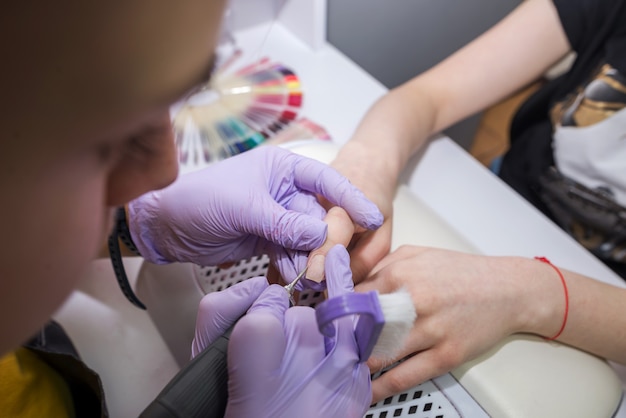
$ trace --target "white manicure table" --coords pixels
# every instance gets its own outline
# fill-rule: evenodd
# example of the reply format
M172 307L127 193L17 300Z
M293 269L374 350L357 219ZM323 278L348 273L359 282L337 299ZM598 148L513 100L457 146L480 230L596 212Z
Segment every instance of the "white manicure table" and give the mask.
M554 264L624 287L623 281L483 167L448 137L434 139L422 155L416 157L406 171L395 204L394 247L402 243L426 244L492 255L547 256ZM149 307L150 314L131 305L118 289L108 260L97 260L78 288L54 316L66 329L86 362L102 376L111 417L136 417L179 369L181 343L186 344L202 289L184 274L194 269L188 265L170 266L168 270L143 265L140 258L126 258L125 262L132 284L140 280L138 294ZM510 339L487 355L415 390L393 398L388 404L378 403L367 417L472 417L487 416L518 417L588 417L611 416L622 393L622 369L574 349L532 337L521 336ZM304 94L304 104L300 114L325 127L336 143L319 146L305 143L293 147L294 151L327 160L340 144L345 143L370 105L387 91L384 87L324 40L317 29L303 28L287 18L271 25L263 24L235 32L237 40L244 49L243 61L266 56L293 69L300 78ZM176 276L182 285L164 284L150 276ZM310 2L314 19L324 15L317 2ZM178 331L170 331L177 320L185 337L172 342ZM626 409L621 406L614 416L626 418ZM412 408L407 397L423 398Z

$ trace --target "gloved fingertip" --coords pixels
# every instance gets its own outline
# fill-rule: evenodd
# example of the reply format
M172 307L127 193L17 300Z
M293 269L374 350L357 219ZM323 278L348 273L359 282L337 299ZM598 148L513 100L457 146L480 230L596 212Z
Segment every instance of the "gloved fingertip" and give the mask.
M327 287L329 292L329 297L338 296L353 291L354 287L352 279L352 273L350 269L350 259L348 251L343 245L338 244L333 246L326 255L326 262L325 266Z
M289 211L289 219L281 223L283 227L277 229L275 236L275 242L281 242L284 247L296 250L307 251L313 250L322 246L326 240L328 233L328 225L322 220L305 214Z
M322 220L306 215L301 215L300 217L303 223L305 223L307 227L303 229L303 233L301 239L301 245L306 246L306 250L312 250L321 247L327 239L328 231L328 224Z
M383 225L384 217L377 206L363 195L360 191L361 199L354 199L358 202L355 206L359 210L347 210L354 222L360 226L373 231Z
M259 296L269 285L267 278L264 276L258 276L247 279L245 282L248 292L251 294Z
M333 259L333 264L339 264L343 267L349 269L349 265L350 259L349 254L345 246L340 244L336 244L328 251L327 256L327 260L329 258Z
M249 315L260 312L269 312L278 318L282 321L285 312L289 306L289 297L287 292L284 287L277 285L269 285L262 293L249 309L247 313Z
M312 290L316 292L323 292L326 288L326 280L322 280L321 282L318 282L304 278L300 280L300 282L296 284L295 288L299 291L308 290Z
M269 285L266 278L262 276L257 276L236 284L219 292L212 292L207 294L201 299L199 312L210 312L217 311L230 312L238 309L239 306L243 307L239 314L240 315L247 310Z
M381 227L384 221L384 216L380 211L377 206L374 205L371 212L369 212L365 221L362 226L368 229L373 230Z

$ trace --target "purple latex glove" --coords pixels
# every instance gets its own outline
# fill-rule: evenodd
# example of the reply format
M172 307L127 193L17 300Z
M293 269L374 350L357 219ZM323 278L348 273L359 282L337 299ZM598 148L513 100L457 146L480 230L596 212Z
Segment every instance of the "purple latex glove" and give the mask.
M204 296L200 302L197 316L194 340L193 339L191 355L192 359L227 331L238 319L244 315L254 302L269 285L266 277L254 277L232 286L220 292L211 292Z
M326 339L318 330L314 309L300 306L288 309L288 298L284 288L273 284L266 289L234 328L228 348L229 396L226 417L362 417L367 410L371 400L370 372L365 363L359 363L358 349L355 339L353 318L345 317L335 322L336 331L334 338ZM347 250L338 244L326 256L325 269L329 298L353 291L352 277Z
M172 185L162 190L148 193L129 204L129 225L132 237L141 254L150 262L161 264L175 261L195 263L201 265L214 265L244 259L264 253L268 254L284 278L295 277L297 251L308 251L318 248L326 239L327 225L321 220L326 213L316 200L316 193L345 209L356 224L368 229L374 229L382 225L383 217L377 207L335 170L322 163L275 146L263 146L228 159L202 170L182 176Z
M285 282L289 283L305 269L308 263L309 251L284 251L279 247L271 252L271 261L278 269ZM323 220L328 212L319 204L317 197L310 194L300 194L295 196L290 205L290 210L303 213L307 213L311 216L317 219ZM326 284L325 280L320 283L305 278L304 277L296 284L296 290L301 291L304 289L313 289L317 291L322 291L326 289Z

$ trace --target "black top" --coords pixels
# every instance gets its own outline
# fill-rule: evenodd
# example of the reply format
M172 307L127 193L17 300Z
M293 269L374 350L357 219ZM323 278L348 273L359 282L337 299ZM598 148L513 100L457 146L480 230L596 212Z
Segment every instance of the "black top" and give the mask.
M539 209L555 221L555 216L540 196L539 177L555 165L553 152L554 112L560 105L559 123L563 124L567 112L563 105L579 94L598 73L601 68L606 69L608 65L617 71L621 76L626 75L626 0L554 0L561 22L569 41L577 56L572 68L565 74L549 82L527 100L520 108L514 118L510 130L511 147L503 159L500 177Z

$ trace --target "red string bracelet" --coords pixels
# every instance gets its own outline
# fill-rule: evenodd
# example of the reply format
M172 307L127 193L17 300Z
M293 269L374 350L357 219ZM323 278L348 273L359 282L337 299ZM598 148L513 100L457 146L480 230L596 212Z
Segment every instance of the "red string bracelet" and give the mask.
M534 258L549 265L557 272L562 283L564 289L565 303L565 308L562 325L559 330L554 336L549 338L545 337L544 338L551 341L557 339L562 333L566 325L568 317L569 309L569 295L567 285L564 277L560 270L550 262L547 258L543 257L536 257Z

